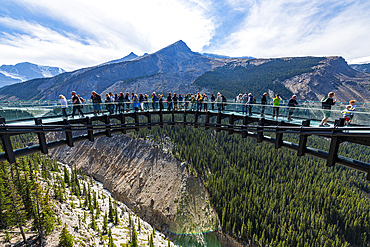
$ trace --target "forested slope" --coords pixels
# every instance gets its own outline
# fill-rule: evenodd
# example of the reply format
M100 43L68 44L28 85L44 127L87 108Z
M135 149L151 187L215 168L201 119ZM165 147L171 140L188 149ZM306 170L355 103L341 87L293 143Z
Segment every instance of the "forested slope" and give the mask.
M187 161L190 169L195 174L203 178L210 193L211 199L220 217L223 231L246 243L252 242L260 246L267 244L271 246L369 246L370 202L367 194L370 190L370 186L364 174L336 165L333 169L326 167L324 161L307 156L298 158L294 152L285 149L275 150L273 145L264 143L257 144L254 140L249 138L243 139L239 136L191 128L158 128L151 131L143 130L138 135L143 137L152 134L155 140L164 135L169 136L175 144L173 151L174 155L183 160ZM370 158L368 148L349 144L341 144L340 153L369 162ZM310 138L309 144L327 150L329 141L319 138Z
M226 97L235 97L238 93L250 92L254 95L259 97L261 95L268 89L283 96L285 98L290 98L292 93L280 82L295 76L313 71L312 67L318 65L320 61L324 60L326 58L318 57L296 57L298 58L280 59L272 59L259 65L256 65L254 60L247 62L247 64L242 66L237 63L232 62L222 67L219 67L205 73L194 81L194 85L201 88L206 88L212 91L217 90L224 93Z

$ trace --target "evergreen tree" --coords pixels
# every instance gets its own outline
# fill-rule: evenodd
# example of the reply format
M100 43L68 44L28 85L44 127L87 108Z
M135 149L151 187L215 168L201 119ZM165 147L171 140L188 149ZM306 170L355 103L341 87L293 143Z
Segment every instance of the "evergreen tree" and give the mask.
M71 235L67 229L66 224L65 224L61 232L59 239L59 244L57 244L61 247L73 247L74 242L74 238L72 234Z
M132 238L131 237L130 247L138 247L138 244L137 233L135 229L135 227L133 227Z
M109 229L108 236L109 240L108 245L108 247L116 247L116 245L114 243L112 235L111 229Z
M150 235L149 243L149 247L154 247L153 235Z

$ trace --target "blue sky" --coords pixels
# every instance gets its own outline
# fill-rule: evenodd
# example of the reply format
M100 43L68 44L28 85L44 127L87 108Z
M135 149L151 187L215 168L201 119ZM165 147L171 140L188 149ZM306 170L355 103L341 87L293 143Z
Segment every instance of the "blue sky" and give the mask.
M370 1L366 0L229 0L222 1L208 0L106 0L102 1L90 0L0 0L0 64L13 64L26 61L42 65L57 66L69 71L80 68L95 65L125 56L132 52L138 55L154 52L179 40L183 40L193 51L233 56L251 56L259 58L301 56L343 56L349 63L359 63L370 62Z

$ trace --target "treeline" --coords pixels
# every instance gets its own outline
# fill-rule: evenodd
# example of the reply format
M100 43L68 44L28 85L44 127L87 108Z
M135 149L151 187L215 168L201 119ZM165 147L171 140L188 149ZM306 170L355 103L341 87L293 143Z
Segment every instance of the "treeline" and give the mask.
M299 58L281 59L274 59L260 65L254 65L250 63L245 67L231 63L227 66L219 67L211 71L205 73L194 81L195 85L201 88L205 88L219 91L224 94L227 98L234 98L237 94L247 92L252 94L258 98L268 89L280 94L284 99L289 99L292 93L280 82L285 80L304 73L308 73L313 71L312 67L315 66L325 58L318 57L297 57Z
M151 138L158 141L165 136L169 136L174 143L173 154L183 161L187 160L190 171L204 180L209 191L211 200L218 213L223 230L243 242L263 246L368 246L370 234L370 208L369 199L366 193L370 193L370 186L364 174L337 165L333 168L326 167L325 162L309 156L297 157L295 152L284 149L275 150L273 145L265 143L256 143L254 139L249 138L243 139L237 135L229 135L223 132L207 131L201 129L176 127L174 128L157 128L150 130L141 130L137 135L145 138L152 134ZM339 154L370 162L370 150L366 147L345 143L340 146ZM316 137L309 137L309 144L323 150L329 150L329 141ZM293 136L289 139L298 143L298 137Z

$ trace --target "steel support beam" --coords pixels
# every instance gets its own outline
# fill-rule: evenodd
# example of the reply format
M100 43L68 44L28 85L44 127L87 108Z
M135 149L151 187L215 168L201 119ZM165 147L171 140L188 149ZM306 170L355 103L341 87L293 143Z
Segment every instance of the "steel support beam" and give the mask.
M48 154L48 151L46 139L44 129L42 128L40 132L37 132L38 140L39 138L39 143L40 151L44 154ZM35 125L42 127L42 119L38 118L35 118Z

